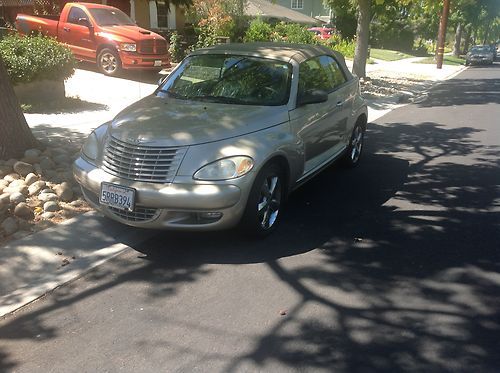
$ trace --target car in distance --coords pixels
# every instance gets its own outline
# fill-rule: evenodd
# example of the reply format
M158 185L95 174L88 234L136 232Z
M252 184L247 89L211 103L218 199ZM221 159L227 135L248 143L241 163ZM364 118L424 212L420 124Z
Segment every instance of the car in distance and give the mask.
M16 28L22 34L29 35L33 33L40 33L47 36L55 37L58 41L67 45L77 59L97 64L98 69L105 75L114 76L120 73L121 69L135 69L158 70L170 66L170 60L167 41L161 36L138 26L123 12L115 7L93 3L70 3L65 4L59 16L38 15L38 16L18 14L16 18Z
M318 39L325 40L329 39L333 34L335 30L336 29L324 27L312 27L307 30L315 34Z
M125 109L110 122L99 127L90 134L73 166L74 175L89 203L105 215L124 224L140 227L185 230L213 230L229 228L239 224L255 236L264 235L274 230L281 216L281 207L289 193L335 160L342 158L350 166L357 165L361 156L367 119L367 108L360 91L358 78L349 73L342 55L322 46L275 43L246 43L221 45L197 50L188 55L160 85L154 93Z
M488 45L477 45L472 47L469 51L466 56L466 63L465 61L466 66L474 64L493 64L494 59L494 55L490 46Z

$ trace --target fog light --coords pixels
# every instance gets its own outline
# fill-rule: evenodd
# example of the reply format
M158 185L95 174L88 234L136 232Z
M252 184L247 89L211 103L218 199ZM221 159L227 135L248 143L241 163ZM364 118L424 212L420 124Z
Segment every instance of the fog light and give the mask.
M212 220L217 220L221 218L222 217L222 213L220 212L199 212L198 215L199 219Z

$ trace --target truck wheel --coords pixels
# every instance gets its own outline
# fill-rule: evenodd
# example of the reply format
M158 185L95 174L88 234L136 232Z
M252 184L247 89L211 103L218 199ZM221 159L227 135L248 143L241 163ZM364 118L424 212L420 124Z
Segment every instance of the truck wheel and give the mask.
M122 66L120 58L117 52L111 49L105 48L99 54L97 58L97 63L99 71L106 75L111 76L116 76L121 70Z

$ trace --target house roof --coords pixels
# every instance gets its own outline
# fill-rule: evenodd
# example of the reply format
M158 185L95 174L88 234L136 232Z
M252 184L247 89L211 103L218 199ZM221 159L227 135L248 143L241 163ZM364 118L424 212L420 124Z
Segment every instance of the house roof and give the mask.
M248 0L245 10L245 15L254 17L273 18L284 21L311 25L321 23L316 19L308 16L301 13L277 4L274 4L267 0Z
M0 0L0 7L16 7L27 6L31 6L35 3L34 2L33 0Z

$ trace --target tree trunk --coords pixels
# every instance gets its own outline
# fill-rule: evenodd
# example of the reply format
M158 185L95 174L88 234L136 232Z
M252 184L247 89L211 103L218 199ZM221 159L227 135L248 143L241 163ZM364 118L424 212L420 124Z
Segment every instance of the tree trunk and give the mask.
M462 23L458 23L456 28L455 39L453 50L453 54L455 57L459 57L461 53L460 47L461 43L462 35Z
M37 142L28 125L23 114L4 65L0 56L0 159L6 160L10 158L22 157L26 149L37 147Z
M469 27L465 27L464 38L464 45L463 52L466 53L467 53L469 48L470 42L471 33L472 25L467 26Z
M369 34L370 20L371 0L358 0L358 14L356 36L356 45L353 66L353 73L359 77L362 78L366 77L366 62L368 54Z

